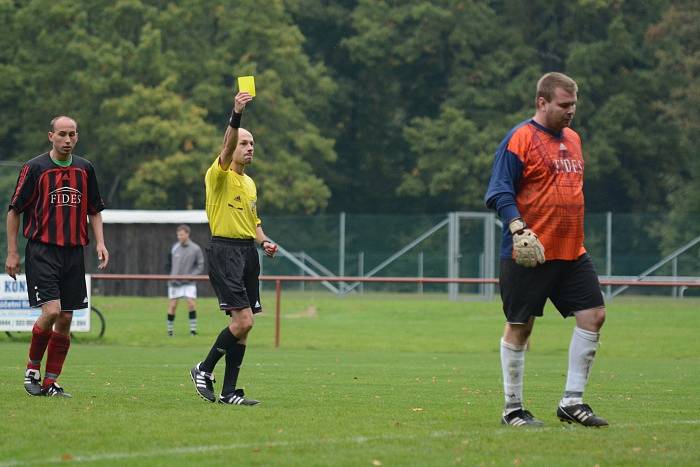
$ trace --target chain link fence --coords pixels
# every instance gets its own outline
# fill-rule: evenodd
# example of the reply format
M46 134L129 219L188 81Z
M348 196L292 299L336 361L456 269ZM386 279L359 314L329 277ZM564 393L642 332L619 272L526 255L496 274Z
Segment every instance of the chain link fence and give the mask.
M320 275L364 276L384 263L394 254L395 259L373 274L377 276L420 277L448 277L448 230L446 213L431 215L332 214L309 216L263 216L263 227L268 235L295 257L295 262L283 257L262 260L263 275L308 275L312 271ZM679 241L673 245L660 236L659 217L652 214L589 213L586 217L586 246L592 257L599 274L603 276L637 276L672 252L700 235L700 215L689 215L677 229ZM163 274L168 251L176 240L175 231L177 224L111 223L105 213L105 233L107 245L112 258L108 272L131 274ZM458 277L483 277L487 255L483 220L466 219L458 222ZM654 271L651 275L680 276L700 276L700 245L697 245ZM354 286L352 293L375 291L445 293L448 287L443 284L404 284L374 283ZM134 284L95 284L102 294L164 295L165 284ZM192 225L192 239L204 248L209 238L208 225L200 223ZM495 236L495 274L497 278L501 229L497 226ZM459 294L479 294L481 285L460 285ZM86 253L89 272L96 272L96 258L91 247ZM284 287L308 290L318 289L324 285L296 283ZM670 294L669 289L648 288L634 293ZM200 285L202 295L212 294L208 286ZM5 228L0 230L0 239L5 246ZM405 247L413 246L399 256L395 254ZM687 294L698 294L689 290Z

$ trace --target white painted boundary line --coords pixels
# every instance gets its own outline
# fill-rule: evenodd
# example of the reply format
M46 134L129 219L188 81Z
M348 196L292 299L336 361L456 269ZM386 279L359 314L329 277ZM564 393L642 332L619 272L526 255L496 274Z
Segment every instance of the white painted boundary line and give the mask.
M329 444L360 444L377 441L411 440L424 437L417 435L386 435L371 437L359 436L337 439L328 439L316 438L307 440L259 442L210 445L205 445L132 452L116 452L82 456L78 455L72 456L69 460L56 457L30 461L16 461L0 462L0 467L4 467L39 464L47 464L71 462L90 462L138 459L150 457L184 455L243 449L286 447L292 447L308 445ZM432 438L462 436L468 432L433 432L427 436Z
M67 459L54 457L30 461L8 460L0 461L0 467L11 467L27 465L66 463L71 462L78 463L138 459L162 456L166 457L244 449L284 447L294 447L307 445L332 444L360 444L381 441L399 441L412 440L427 437L423 435L410 435L361 436L361 435L346 438L334 439L328 439L316 438L307 440L287 441L278 441L205 445L131 452L115 452L81 456L81 455L72 456ZM682 420L666 422L653 422L641 424L617 424L610 428L599 430L604 433L611 429L619 428L648 427L664 425L700 425L700 419L695 420ZM456 432L444 431L435 431L426 436L430 438L453 437L474 435L469 431ZM559 430L570 426L564 424L532 429L539 432ZM518 429L511 427L500 427L495 430L504 431Z

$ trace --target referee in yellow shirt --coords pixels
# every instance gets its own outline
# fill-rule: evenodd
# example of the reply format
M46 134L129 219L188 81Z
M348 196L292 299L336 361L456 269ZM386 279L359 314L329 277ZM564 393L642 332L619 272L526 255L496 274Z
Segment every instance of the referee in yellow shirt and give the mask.
M261 227L256 208L257 195L255 183L245 172L245 167L253 161L254 139L250 132L240 127L242 112L253 98L248 92L239 92L235 97L233 111L224 138L223 147L219 155L208 170L205 177L206 195L206 211L212 235L211 241L206 249L209 263L209 278L218 298L220 309L230 316L230 323L220 333L206 358L189 371L196 390L201 397L211 402L218 402L214 389L213 370L219 360L225 356L226 367L222 390L218 398L219 403L239 405L257 405L259 401L246 398L242 389L236 389L236 383L246 348L247 337L254 324L254 314L262 311L259 293L259 259L255 243L260 244L266 255L273 257L278 247L267 239Z

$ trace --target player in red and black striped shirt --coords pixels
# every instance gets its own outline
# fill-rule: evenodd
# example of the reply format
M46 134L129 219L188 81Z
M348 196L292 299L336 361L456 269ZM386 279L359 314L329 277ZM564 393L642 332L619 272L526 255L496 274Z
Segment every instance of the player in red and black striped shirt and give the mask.
M89 216L95 239L100 270L106 267L109 257L104 241L101 212L104 208L93 166L89 161L71 154L78 140L77 123L71 117L61 116L52 120L48 138L52 145L51 150L28 161L21 170L7 215L7 249L6 272L14 278L20 269L17 239L20 224L19 217L23 213L23 234L28 240L25 252L25 264L29 302L32 307L41 307L42 311L33 328L24 385L29 395L70 396L55 382L61 372L70 344L70 329L73 310L85 308L88 301L85 281L84 248L88 243L87 221ZM44 382L41 386L40 366L43 356L48 348Z

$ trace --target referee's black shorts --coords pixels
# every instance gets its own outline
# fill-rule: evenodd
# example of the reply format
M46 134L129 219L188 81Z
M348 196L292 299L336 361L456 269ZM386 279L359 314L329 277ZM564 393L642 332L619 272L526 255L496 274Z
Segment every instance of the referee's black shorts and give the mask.
M604 301L598 277L589 255L585 253L576 260L551 260L533 268L529 268L518 265L511 259L501 259L499 283L504 313L509 324L526 324L531 316L542 316L545 302L549 298L562 316L566 318L578 311L604 306Z
M86 308L88 304L87 291L85 277L84 246L61 246L28 240L25 250L25 268L29 302L32 307L38 307L47 302L60 299L61 311L72 311Z
M209 263L209 275L210 281L218 298L220 309L230 314L231 310L252 309L253 313L258 313L262 311L262 306L260 301L259 282L260 267L258 253L253 239L235 239L220 237L213 237L206 249Z

